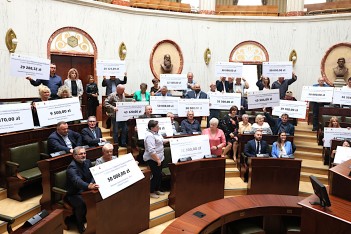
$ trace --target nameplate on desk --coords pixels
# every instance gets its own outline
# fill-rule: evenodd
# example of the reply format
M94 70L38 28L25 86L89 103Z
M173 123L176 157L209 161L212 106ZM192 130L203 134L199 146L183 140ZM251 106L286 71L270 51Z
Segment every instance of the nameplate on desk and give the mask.
M70 121L78 120L82 119L82 115L79 98L77 97L73 97L71 98L60 99L41 102L36 102L35 104L38 115L40 126L56 125L58 122L63 121L67 122Z
M144 176L133 157L130 153L126 155L121 155L116 159L100 164L90 168L90 170L97 185L99 185L99 191L103 199L104 199L114 194L131 185L144 178Z
M52 157L56 157L61 155L66 154L66 151L60 151L52 153L49 155Z
M210 148L209 139L208 135L200 135L196 136L192 136L183 138L176 138L170 139L170 145L171 149L172 161L173 163L177 163L180 158L186 158L190 157L193 160L202 159L204 155L211 155Z
M270 157L269 154L257 154L256 157L261 158L269 158Z
M46 211L45 209L43 210L26 221L24 225L27 226L32 226L34 225L44 218L49 215L48 211Z
M248 105L248 109L255 109L259 108L270 107L279 106L280 102L279 89L272 89L272 90L252 91L248 91L247 94Z
M12 104L0 105L0 133L5 133L24 130L31 129L34 127L31 109L31 104L29 103L21 103L19 104Z
M116 102L116 106L118 109L118 111L116 113L116 121L126 121L129 119L138 118L139 116L144 114L145 110L145 106L150 104L147 102Z

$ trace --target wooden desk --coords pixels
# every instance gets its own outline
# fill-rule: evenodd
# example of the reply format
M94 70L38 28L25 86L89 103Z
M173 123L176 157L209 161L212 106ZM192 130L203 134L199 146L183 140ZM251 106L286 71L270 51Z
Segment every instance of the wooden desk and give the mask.
M63 232L63 214L62 210L57 209L57 210L52 211L49 215L41 220L36 224L34 226L28 227L22 226L13 232L11 233L14 234L18 234L22 233L29 234L62 234Z
M301 212L301 208L297 203L305 198L304 197L281 195L247 195L243 196L237 196L210 202L199 206L187 212L171 223L163 232L165 234L182 233L186 234L195 233L210 233L220 228L220 229L225 230L225 225L237 220L253 217L263 216L264 222L263 228L266 230L266 233L279 233L274 231L276 227L269 222L265 222L265 218L268 218L274 215L275 217L282 216L300 216ZM202 218L193 215L197 210L207 215Z
M145 178L117 193L103 200L102 199L100 194L97 190L85 192L81 195L85 201L87 208L87 223L88 225L85 233L89 234L90 233L104 234L111 233L139 233L149 228L150 197L150 171L144 171Z
M175 211L175 216L178 217L196 206L215 200L224 198L225 161L225 158L214 158L212 159L204 159L174 164L174 163L168 164L171 172L171 191L169 195L169 204Z
M345 108L327 107L319 107L319 114L318 118L319 122L322 122L322 115L340 116L341 116L341 121L339 122L346 122L345 119L345 117L351 117L351 109L349 108Z
M349 174L351 170L350 168L351 164L351 160L349 160L345 162L334 167L330 169L329 170L329 188L330 194L341 198L347 200L351 202L351 178Z
M256 158L249 158L249 177L248 181L247 194L269 194L292 195L297 196L299 193L299 186L301 166L302 161L297 159Z
M335 196L329 194L329 198L331 203L331 207L324 208L318 205L312 205L308 202L319 200L319 198L315 195L311 196L298 203L302 206L301 221L301 234L309 234L313 233L320 234L329 234L334 233L343 234L347 234L351 233L351 202Z
M9 148L16 147L22 145L31 143L38 142L46 141L52 132L56 131L56 126L51 127L46 127L42 128L23 131L8 133L4 134L0 134L0 149L1 147L0 156L0 187L6 188L6 169L5 162L10 160L10 153ZM75 124L69 125L69 129L80 133L83 128L88 125L85 123Z
M55 183L55 173L65 170L72 161L72 154L66 154L60 156L48 159L42 160L38 162L38 166L42 174L42 184L43 194L40 202L42 209L52 210L51 206L54 202L54 193L52 192L52 188ZM87 155L86 156L88 160L94 161L102 155L102 145L97 147L89 148L86 151ZM114 155L118 155L118 145L114 143Z

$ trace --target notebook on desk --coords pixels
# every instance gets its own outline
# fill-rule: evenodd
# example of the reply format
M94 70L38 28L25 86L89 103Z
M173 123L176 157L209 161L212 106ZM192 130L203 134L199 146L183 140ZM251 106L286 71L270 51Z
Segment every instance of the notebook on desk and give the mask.
M256 157L263 158L268 158L271 156L268 154L257 154Z

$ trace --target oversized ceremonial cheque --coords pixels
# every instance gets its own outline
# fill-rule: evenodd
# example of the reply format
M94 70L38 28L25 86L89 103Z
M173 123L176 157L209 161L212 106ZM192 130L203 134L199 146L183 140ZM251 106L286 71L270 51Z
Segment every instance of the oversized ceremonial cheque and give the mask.
M216 109L225 110L229 110L233 105L237 106L240 111L241 103L241 93L211 93L210 96L210 109Z
M154 120L158 121L159 129L159 134L166 134L166 136L173 136L173 130L171 122L171 119L168 117L164 117L162 118L150 118L136 119L136 125L138 132L137 130L138 135L138 139L141 140L145 138L146 131L148 131L148 123L150 120Z
M36 79L49 80L50 74L50 60L48 59L39 58L35 57L27 56L16 54L11 54L10 61L10 72L12 76L17 77L28 77L28 76L34 79Z
M243 63L225 62L218 62L215 66L215 76L218 77L242 77Z
M351 128L350 130L347 128L324 128L324 142L323 146L326 147L330 147L331 145L331 140L337 138L351 138Z
M336 164L340 164L351 159L351 148L349 147L347 147L337 146L334 162Z
M271 89L273 90L269 90L255 91L247 92L248 105L248 109L254 109L266 107L270 107L279 106L280 102L279 89Z
M116 102L116 106L118 109L118 111L116 113L116 121L125 121L129 119L136 118L143 114L145 111L145 106L149 104L148 102Z
M169 96L164 97L162 96L150 96L150 105L151 105L153 110L153 114L168 114L166 113L171 112L174 114L178 114L178 100L181 98L177 97L173 97Z
M165 86L166 86L168 90L186 90L187 88L187 75L185 74L160 74L160 87Z
M31 108L31 104L29 103L22 103L18 104L14 104L0 105L0 133L4 133L23 130L32 129L34 128L32 115Z
M351 89L343 88L334 88L333 99L333 104L347 105L351 105Z
M210 148L209 139L208 135L199 135L197 136L186 137L180 138L176 138L170 139L170 145L171 149L172 161L173 163L177 163L180 158L184 158L191 157L192 160L198 159L202 159L204 156L211 155Z
M68 98L49 101L41 102L36 102L35 105L37 110L40 126L45 126L57 124L58 122L63 121L67 122L70 121L78 120L82 119L82 114L79 99L77 96L72 98Z
M104 199L114 194L131 185L144 178L144 176L142 172L136 163L131 153L125 155L121 155L116 159L95 166L90 168L90 170L97 185L99 185L99 191L103 199Z
M112 76L123 77L125 72L126 72L126 66L124 61L116 60L97 60L96 63L97 76Z
M281 116L283 114L288 114L290 118L298 118L305 119L306 115L306 102L298 101L292 101L284 100L280 100L280 105L275 107L273 107L272 114L273 115L277 116Z
M313 102L324 103L322 102L328 103L332 102L333 94L333 87L327 87L309 86L303 86L301 97L301 101L309 101Z
M183 117L187 116L187 112L190 110L192 110L194 112L194 116L209 116L209 99L179 99L178 104L178 116Z
M280 77L291 78L292 76L292 62L288 61L289 62L263 62L262 65L262 75L266 77Z

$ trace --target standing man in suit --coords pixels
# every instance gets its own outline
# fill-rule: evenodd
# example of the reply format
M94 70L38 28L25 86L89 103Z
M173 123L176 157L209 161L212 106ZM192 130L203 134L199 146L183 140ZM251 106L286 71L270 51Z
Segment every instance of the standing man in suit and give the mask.
M254 135L254 139L251 140L246 143L244 151L244 154L249 157L255 157L259 154L269 154L269 147L266 141L262 140L262 132L261 130L257 130Z
M89 169L92 165L90 160L86 159L86 150L82 147L79 146L74 148L73 153L73 160L69 165L66 171L67 181L66 180L67 190L67 194L66 198L73 208L76 220L79 233L84 233L85 229L84 223L86 219L86 213L87 211L85 203L80 194L84 191L98 189L99 187L95 182Z
M188 99L207 99L207 94L205 92L201 91L201 89L200 84L195 84L193 90L186 93L185 98Z
M110 79L106 79L105 75L103 78L102 85L104 87L106 87L106 96L107 96L116 91L117 86L120 84L126 84L127 82L127 73L125 73L124 76L123 81L118 78L117 78L114 76L110 76Z
M71 130L68 129L68 125L65 121L60 121L57 125L56 131L51 134L48 138L47 145L48 143L48 154L60 151L64 151L67 153L73 153L73 149L78 146L82 146L82 138L80 134Z
M83 138L83 143L88 145L91 146L98 146L99 143L106 142L106 139L102 137L102 133L100 128L95 125L97 124L96 117L94 116L89 116L87 121L88 123L88 127L82 129L81 134Z
M216 83L216 87L219 92L228 93L229 91L229 83L226 79L226 77L220 77L220 80L217 80Z

